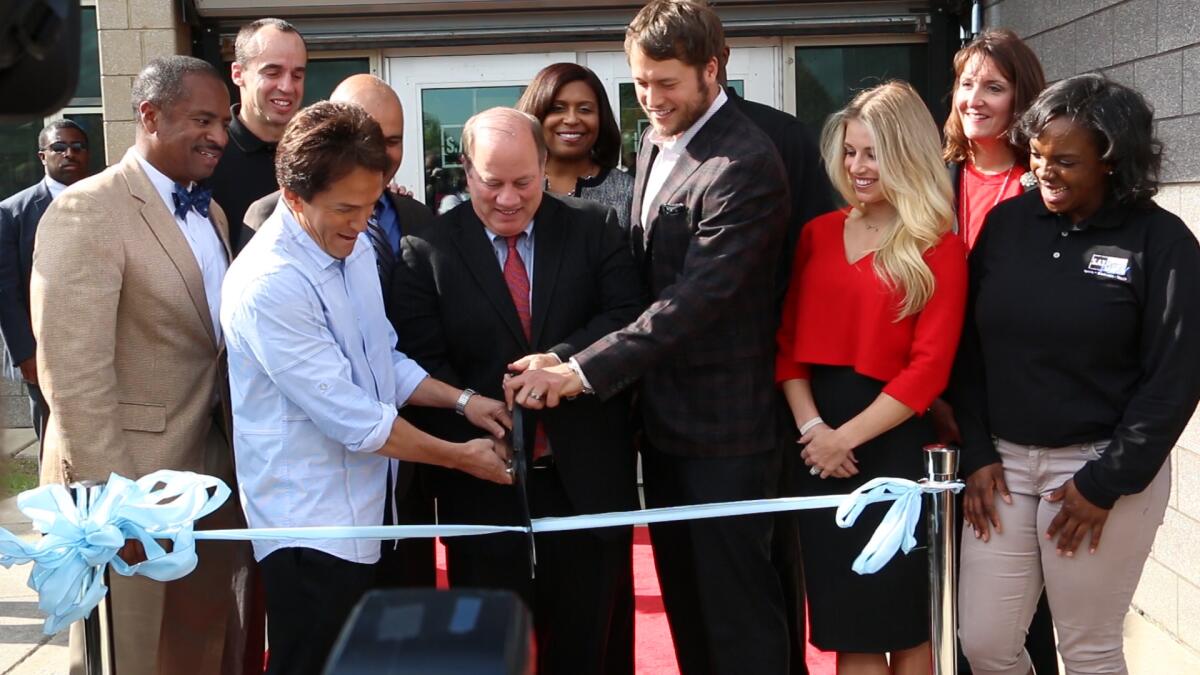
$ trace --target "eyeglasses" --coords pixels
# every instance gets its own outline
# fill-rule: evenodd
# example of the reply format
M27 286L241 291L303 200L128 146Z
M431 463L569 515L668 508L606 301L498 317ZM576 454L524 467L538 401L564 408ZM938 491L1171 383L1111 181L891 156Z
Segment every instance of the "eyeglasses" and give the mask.
M71 142L63 142L59 141L51 144L42 150L45 151L51 151L60 154L65 154L68 149L78 152L82 152L88 150L88 143L79 141Z

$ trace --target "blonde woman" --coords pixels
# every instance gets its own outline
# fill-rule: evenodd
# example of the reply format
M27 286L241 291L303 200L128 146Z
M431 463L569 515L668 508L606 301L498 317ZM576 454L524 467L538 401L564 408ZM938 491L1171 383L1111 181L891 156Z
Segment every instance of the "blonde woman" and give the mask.
M932 425L921 415L947 384L963 319L967 277L964 245L952 232L952 188L943 164L937 127L917 93L907 83L891 82L861 93L825 124L821 147L832 183L852 207L815 218L802 231L778 340L777 376L800 432L800 451L809 472L797 479L807 495L844 493L877 476L919 478L922 473L921 447L936 440ZM801 529L813 645L838 654L838 673L929 673L926 566L922 555L899 556L874 575L857 575L850 566L886 510L886 503L869 507L853 529L840 530L827 512L802 512Z

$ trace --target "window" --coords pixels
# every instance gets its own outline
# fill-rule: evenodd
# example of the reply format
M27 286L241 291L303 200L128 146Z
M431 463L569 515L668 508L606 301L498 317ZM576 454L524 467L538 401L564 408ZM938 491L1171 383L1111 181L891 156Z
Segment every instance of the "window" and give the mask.
M820 131L827 117L847 104L858 92L891 79L901 79L910 82L922 96L926 96L927 84L927 46L923 44L888 44L882 45L853 45L822 47L797 47L795 51L796 73L796 116L816 133Z
M75 95L63 110L45 119L21 124L0 124L0 200L5 198L35 183L43 177L44 171L37 157L37 135L47 122L60 117L67 117L79 123L87 131L91 153L91 171L101 171L105 165L100 82L96 6L83 6L81 10L80 68L78 83Z
M460 144L463 126L469 118L479 112L498 106L514 106L524 91L525 86L488 86L421 90L423 153L425 168L426 204L440 213L466 198L466 176L462 168Z

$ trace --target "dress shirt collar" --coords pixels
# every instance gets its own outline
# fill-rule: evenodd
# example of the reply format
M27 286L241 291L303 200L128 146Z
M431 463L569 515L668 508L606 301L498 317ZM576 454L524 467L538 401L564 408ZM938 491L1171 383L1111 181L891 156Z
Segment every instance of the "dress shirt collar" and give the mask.
M682 152L699 131L729 99L723 88L718 88L718 94L705 113L691 126L683 132L674 136L664 138L652 127L646 138L652 143L658 146L661 151Z
M494 245L498 238L502 238L502 236L495 233L491 230L484 226L485 231L490 240ZM523 231L527 238L526 240L531 240L535 221L531 221Z
M174 214L175 208L172 196L174 192L176 183L146 160L136 148L131 148L129 152L134 155L164 202L169 213ZM183 186L190 190L193 184Z
M339 263L348 264L362 253L363 248L361 235L356 242L354 248L349 256L343 261L328 254L299 223L295 215L286 203L281 198L277 206L277 211L281 212L282 227L286 237L297 242L301 250L305 251L309 259L317 269L323 271Z
M51 199L56 199L68 186L52 178L47 174L44 179L44 183L48 190L51 196Z

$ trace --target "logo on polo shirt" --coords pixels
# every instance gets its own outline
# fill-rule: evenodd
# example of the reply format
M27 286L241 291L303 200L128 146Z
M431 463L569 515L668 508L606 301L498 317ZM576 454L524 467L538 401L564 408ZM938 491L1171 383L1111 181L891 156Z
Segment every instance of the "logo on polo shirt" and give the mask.
M1098 276L1103 278L1124 281L1129 281L1129 273L1130 269L1129 258L1097 254L1093 254L1087 267L1084 271L1088 274Z

